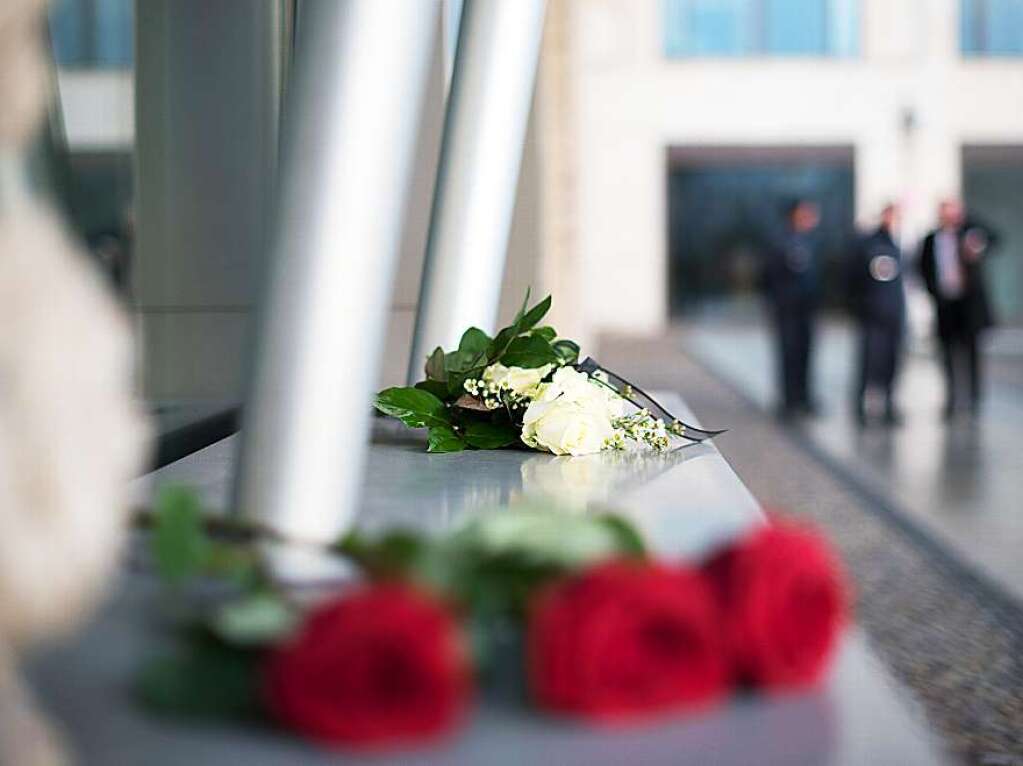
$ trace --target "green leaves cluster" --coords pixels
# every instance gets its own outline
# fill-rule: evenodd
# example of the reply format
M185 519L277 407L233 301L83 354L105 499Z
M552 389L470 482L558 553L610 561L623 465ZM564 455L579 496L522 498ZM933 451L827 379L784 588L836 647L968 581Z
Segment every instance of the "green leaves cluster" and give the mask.
M447 352L438 346L427 360L425 367L426 378L412 387L396 387L383 390L376 396L375 405L378 410L401 421L410 428L428 428L428 452L455 452L467 449L498 449L518 442L520 430L506 411L481 412L460 407L456 404L465 392L463 386L466 380L481 377L487 366L498 363L525 368L536 368L548 365L574 364L578 360L579 346L570 340L558 339L553 327L538 325L551 307L550 295L530 308L528 290L524 302L510 325L502 329L492 338L475 326L465 331L456 350Z
M154 504L149 546L156 573L178 598L176 606L187 614L178 646L146 662L136 678L135 691L140 700L151 710L180 716L249 718L260 714L258 668L262 650L288 634L297 624L298 612L271 583L253 546L247 544L251 531L222 519L218 524L223 534L215 539L206 529L214 520L204 514L201 501L192 489L172 486L161 489ZM215 603L189 603L184 587L201 579L207 586L211 580L220 583L220 596Z
M475 618L521 617L533 592L545 583L568 572L606 559L623 557L642 558L647 552L640 536L627 521L616 515L580 515L548 507L523 504L479 516L452 534L434 539L399 530L371 540L356 532L348 534L336 548L353 559L374 578L409 580L446 596Z

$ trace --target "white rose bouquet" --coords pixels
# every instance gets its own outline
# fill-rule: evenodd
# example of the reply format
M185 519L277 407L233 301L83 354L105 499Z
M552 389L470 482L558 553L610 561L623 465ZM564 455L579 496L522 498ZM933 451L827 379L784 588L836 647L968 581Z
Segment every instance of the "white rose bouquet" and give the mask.
M529 309L527 298L512 323L491 338L479 328L469 328L463 335L457 350L447 352L438 347L425 362L425 379L412 387L388 388L378 394L374 405L380 412L397 418L411 428L428 428L428 452L454 452L469 449L497 449L517 445L561 455L578 456L608 450L624 450L631 443L660 451L669 449L672 435L698 441L720 433L698 430L675 419L648 396L589 359L579 364L579 346L571 340L559 339L553 327L538 325L551 306L550 296ZM636 405L627 413L627 401Z

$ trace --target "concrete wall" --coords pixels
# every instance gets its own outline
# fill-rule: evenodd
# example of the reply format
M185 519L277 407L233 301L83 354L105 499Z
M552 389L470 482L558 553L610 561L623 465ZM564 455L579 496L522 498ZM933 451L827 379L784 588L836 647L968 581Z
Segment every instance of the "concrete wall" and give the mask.
M272 0L238 6L233 3L209 3L204 0L149 0L138 5L136 20L136 178L137 241L131 288L143 344L143 386L146 396L155 400L236 399L239 395L250 317L261 278L261 263L272 215L280 84L280 7Z

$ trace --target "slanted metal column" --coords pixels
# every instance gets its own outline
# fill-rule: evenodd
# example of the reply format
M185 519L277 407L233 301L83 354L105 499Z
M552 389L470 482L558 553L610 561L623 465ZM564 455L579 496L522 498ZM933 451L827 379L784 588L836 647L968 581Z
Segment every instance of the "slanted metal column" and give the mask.
M421 379L424 359L436 346L455 346L463 330L473 325L492 331L496 320L509 233L542 36L545 0L465 0L448 106L416 326L409 368L409 382Z
M439 4L401 0L304 0L299 16L292 74L283 121L283 152L278 215L251 390L246 404L236 497L238 511L299 541L332 541L348 527L356 510L366 455L373 388L377 375L411 169L411 159L438 21Z

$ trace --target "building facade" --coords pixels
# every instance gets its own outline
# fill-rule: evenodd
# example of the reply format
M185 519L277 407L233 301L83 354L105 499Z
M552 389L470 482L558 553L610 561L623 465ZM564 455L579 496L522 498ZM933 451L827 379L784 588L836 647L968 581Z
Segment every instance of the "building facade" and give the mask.
M869 223L886 201L899 200L906 211L905 239L909 245L931 224L938 199L966 193L967 202L1005 232L1003 252L990 268L1001 313L1018 322L1023 311L1023 199L1023 2L964 0L554 0L549 22L567 30L552 42L567 48L547 56L544 67L559 61L572 105L566 109L562 92L545 101L541 90L539 108L565 112L563 131L573 137L553 136L565 166L560 207L544 208L544 215L570 219L574 236L544 252L546 274L557 274L558 296L578 308L578 333L620 332L646 334L660 332L672 318L675 260L681 257L671 240L681 212L669 193L671 178L687 168L704 171L752 165L791 173L773 186L812 195L820 189L804 177L828 168L846 171L832 174L841 196L849 196L847 225ZM724 182L704 187L719 195L702 201L712 210L735 203Z

